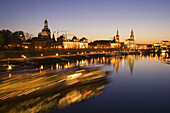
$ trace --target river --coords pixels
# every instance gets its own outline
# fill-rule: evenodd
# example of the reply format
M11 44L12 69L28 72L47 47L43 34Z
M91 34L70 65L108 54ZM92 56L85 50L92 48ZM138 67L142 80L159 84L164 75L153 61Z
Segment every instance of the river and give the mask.
M170 78L170 67L169 63L170 59L163 55L159 56L155 55L142 56L138 55L128 55L130 56L108 57L103 57L88 59L71 61L66 64L58 64L57 62L55 66L51 66L52 70L60 70L64 68L68 68L73 67L78 64L85 66L100 66L102 70L109 71L108 76L102 81L88 84L74 87L58 92L49 93L45 95L38 97L25 100L14 104L6 105L2 106L1 109L12 109L7 112L37 112L64 113L166 113L170 112ZM41 67L50 67L44 65Z

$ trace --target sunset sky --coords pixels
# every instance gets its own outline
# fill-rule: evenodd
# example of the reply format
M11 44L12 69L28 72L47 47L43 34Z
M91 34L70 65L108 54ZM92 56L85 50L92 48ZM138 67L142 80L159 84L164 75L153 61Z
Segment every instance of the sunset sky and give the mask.
M43 27L43 23L46 18L49 23L49 27L52 32L58 30L64 30L71 31L68 33L76 35L79 39L84 36L87 37L90 41L95 40L101 39L105 39L109 40L114 36L118 27L120 34L120 41L124 41L125 39L129 38L131 28L135 29L134 30L135 39L137 43L148 43L159 42L164 39L170 40L170 0L0 0L0 29L8 29L14 31L22 30L25 32L29 32L36 37Z

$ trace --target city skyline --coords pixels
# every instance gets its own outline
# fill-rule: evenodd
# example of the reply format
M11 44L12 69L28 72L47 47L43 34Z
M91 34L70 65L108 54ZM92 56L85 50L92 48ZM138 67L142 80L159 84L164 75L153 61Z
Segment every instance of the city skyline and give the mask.
M140 1L128 0L123 0L119 1L111 0L103 1L105 0L95 0L91 1L87 0L85 1L71 0L73 1L65 0L66 1L58 0L57 1L51 0L47 1L43 0L39 0L35 1L31 0L27 1L20 1L22 0L13 1L7 0L1 1L2 6L0 9L1 10L0 14L1 16L0 25L0 29L8 29L14 31L23 30L24 32L28 32L36 36L40 32L43 25L44 20L47 19L49 23L49 27L52 32L59 30L68 30L70 34L73 34L80 38L84 36L88 38L90 41L95 40L105 39L110 40L116 34L117 26L119 31L120 37L120 41L125 41L125 39L129 38L131 29L132 28L134 29L134 33L135 39L137 43L152 43L159 42L164 39L170 40L170 32L168 32L170 24L169 20L170 18L170 14L167 12L170 10L169 5L170 7L170 1L166 0L160 1L162 0L144 0Z

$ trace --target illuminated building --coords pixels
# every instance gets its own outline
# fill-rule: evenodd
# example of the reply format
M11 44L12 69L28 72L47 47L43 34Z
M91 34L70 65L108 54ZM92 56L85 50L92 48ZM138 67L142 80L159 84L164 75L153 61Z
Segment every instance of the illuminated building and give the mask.
M121 47L121 43L110 43L110 48L120 48Z
M88 38L87 40L84 36L83 38L79 40L75 35L72 39L72 40L67 39L64 35L61 35L61 36L57 38L57 43L56 41L58 48L70 49L77 48L88 48Z
M148 45L146 44L136 44L138 49L147 49Z
M114 40L97 40L90 43L89 44L90 47L93 48L97 48L95 49L100 48L121 48L123 44L124 43L120 42L120 39L119 32L117 29L116 35L117 36L112 39Z
M153 49L154 47L156 53L157 52L165 53L170 51L170 41L166 40L163 40L159 43L157 43L153 44Z
M125 46L127 49L131 49L132 50L136 49L137 45L135 44L134 35L133 29L131 30L131 34L130 38L125 40Z
M31 46L31 39L29 39L25 41L22 41L22 48L27 49L29 49Z
M170 41L166 40L162 40L160 43L156 43L152 45L156 48L158 47L163 48L169 48L170 46Z
M44 26L42 30L38 35L38 37L36 37L32 38L31 43L31 45L32 49L43 49L47 47L51 44L52 41L51 36L51 32L49 28L48 27L48 22L46 19L44 22Z
M44 26L41 32L41 33L38 34L39 39L40 38L51 39L51 32L49 28L48 27L48 21L46 19L44 22Z
M31 44L32 49L42 49L48 46L48 40L47 40L43 38L34 37L33 39L32 37Z
M113 41L110 42L110 48L120 48L121 47L123 43L118 40L120 40L119 31L117 29L116 37L113 38Z
M119 43L119 33L117 29L116 39L116 43Z

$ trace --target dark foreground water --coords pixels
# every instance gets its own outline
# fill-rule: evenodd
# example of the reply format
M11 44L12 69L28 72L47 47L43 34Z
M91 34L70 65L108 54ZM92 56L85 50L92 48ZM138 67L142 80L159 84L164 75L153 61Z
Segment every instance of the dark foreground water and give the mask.
M25 112L31 113L38 112L63 113L170 113L170 70L169 59L162 59L163 57L154 56L136 56L108 57L94 58L86 60L86 59L79 61L71 61L66 64L60 64L56 63L56 65L51 67L55 70L72 67L79 63L86 66L102 65L102 70L110 71L109 75L101 81L84 85L74 87L58 92L47 93L41 96L27 99L16 102L12 102L3 106L2 109L10 109L6 110L12 113ZM45 65L41 67L50 67Z
M160 61L162 59L157 57L152 57L128 56L125 58L112 58L110 64L105 64L103 68L105 70L111 71L111 74L107 78L111 81L107 84L106 84L102 94L99 95L82 102L78 103L75 103L69 106L59 110L57 109L50 111L53 113L57 112L58 113L62 112L65 113L169 113L170 111L170 65Z

